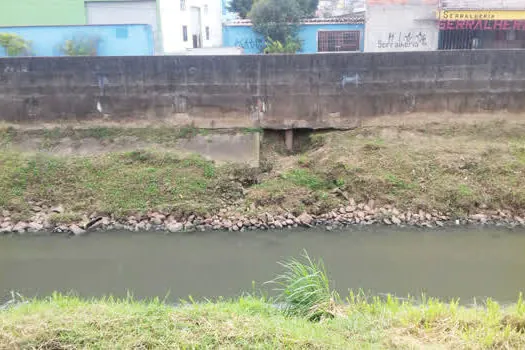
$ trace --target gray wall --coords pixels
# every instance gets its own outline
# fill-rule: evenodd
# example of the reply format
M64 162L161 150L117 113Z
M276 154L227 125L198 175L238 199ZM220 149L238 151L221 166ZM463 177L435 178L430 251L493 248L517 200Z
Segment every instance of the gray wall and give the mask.
M525 110L525 51L451 51L443 52L323 54L317 55L203 56L52 58L0 58L0 119L9 122L30 122L76 120L157 121L161 120L182 124L193 124L200 127L234 127L257 126L273 128L307 127L311 128L352 127L365 117L412 112L471 112L501 110L516 112Z

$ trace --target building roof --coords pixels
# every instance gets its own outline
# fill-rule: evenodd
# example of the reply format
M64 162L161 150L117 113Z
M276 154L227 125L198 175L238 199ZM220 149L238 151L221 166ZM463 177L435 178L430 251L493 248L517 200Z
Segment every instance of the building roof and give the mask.
M357 15L347 16L341 16L325 18L309 18L301 20L301 24L365 24L365 17L361 14ZM251 20L247 19L237 19L228 21L224 24L234 26L236 25L241 26L248 26L252 24Z

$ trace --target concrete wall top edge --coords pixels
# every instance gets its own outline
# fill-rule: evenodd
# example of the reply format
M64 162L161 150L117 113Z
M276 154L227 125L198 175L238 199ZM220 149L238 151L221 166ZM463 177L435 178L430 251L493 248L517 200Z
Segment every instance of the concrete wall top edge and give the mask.
M262 125L269 128L310 127L315 128L346 127L356 124L356 120L372 116L417 112L469 112L499 110L525 111L525 50L498 50L494 51L456 51L396 53L341 53L296 55L184 56L46 57L0 58L0 120L24 122L95 119L105 117L121 120L137 118L151 120L170 118L181 123L194 123L206 127L241 127Z
M269 55L263 54L241 55L184 55L156 55L146 56L142 55L138 56L108 56L70 57L54 57L51 59L56 59L65 60L69 59L76 60L103 60L119 58L126 59L153 59L157 60L170 59L186 59L190 61L195 59L204 58L208 59L213 58L226 58L234 60L250 59L257 58L273 59L277 57L282 57L298 59L308 57L313 57L317 58L327 56L325 57L369 56L388 56L409 57L411 56L416 57L424 55L429 56L451 56L456 57L460 55L477 56L484 55L497 56L503 53L507 54L525 55L525 50L521 49L489 49L485 50L453 50L433 51L411 52L390 52L386 53L368 52L348 52L340 53L336 52L318 53L290 54L275 54ZM51 57L0 57L0 60L37 60L48 59Z

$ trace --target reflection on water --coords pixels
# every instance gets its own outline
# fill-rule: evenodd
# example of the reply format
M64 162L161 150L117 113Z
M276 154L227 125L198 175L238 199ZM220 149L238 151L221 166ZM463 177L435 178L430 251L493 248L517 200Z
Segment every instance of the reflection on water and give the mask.
M394 230L383 227L365 231L326 232L321 230L231 233L217 233L165 235L158 233L99 233L72 239L61 236L29 237L0 237L0 295L7 296L12 289L26 296L45 296L56 290L64 292L75 291L82 296L126 295L129 290L138 298L170 295L169 299L174 301L191 295L195 297L237 296L242 290L251 291L253 281L260 283L271 279L281 270L276 262L291 256L299 256L305 248L312 257L322 257L339 291L345 296L349 288L370 290L375 293L394 293L400 296L417 295L424 292L431 296L447 297L460 297L463 301L478 297L490 296L501 301L515 301L520 291L525 291L525 231L473 230L434 231Z

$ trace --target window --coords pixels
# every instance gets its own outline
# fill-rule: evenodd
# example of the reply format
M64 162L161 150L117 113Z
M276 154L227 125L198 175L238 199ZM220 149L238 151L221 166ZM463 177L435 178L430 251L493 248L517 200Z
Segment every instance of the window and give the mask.
M182 26L183 36L183 41L186 42L188 41L188 27L186 26Z
M360 47L360 31L318 31L318 52L326 52L349 51L359 51Z
M205 32L206 40L210 40L210 28L208 26L205 28Z
M184 0L180 0L180 8L182 11L186 10L186 1Z
M121 39L127 39L128 37L128 28L126 27L117 27L116 30L116 38Z

